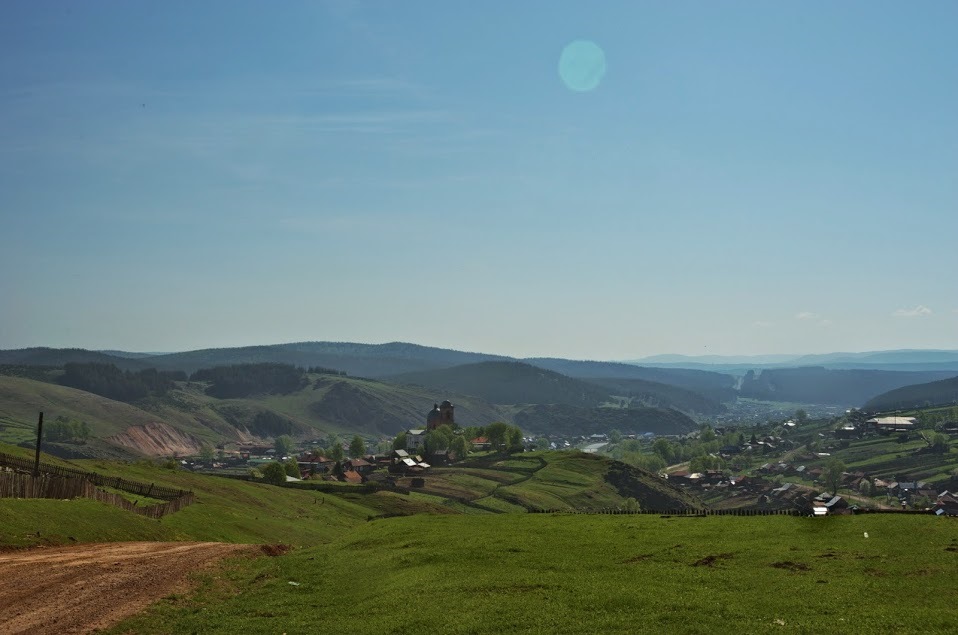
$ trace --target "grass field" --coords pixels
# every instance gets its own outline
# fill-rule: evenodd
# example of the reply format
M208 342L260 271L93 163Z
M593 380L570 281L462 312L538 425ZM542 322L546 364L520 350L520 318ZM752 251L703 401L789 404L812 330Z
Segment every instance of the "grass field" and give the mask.
M951 632L958 621L958 593L953 582L958 566L958 527L954 520L920 516L870 515L826 518L758 517L661 518L654 516L581 516L529 514L507 515L391 518L363 524L328 545L296 551L281 557L234 563L226 573L207 574L196 596L166 598L143 615L121 625L112 632L297 633L328 632L398 633L417 632L468 633L595 633L672 632L690 633L841 632L846 633Z
M612 462L600 456L580 452L526 452L507 458L489 456L468 461L465 466L434 468L424 476L425 486L419 491L449 500L454 508L462 509L454 503L470 503L470 513L483 510L498 513L523 512L527 511L620 508L630 496L642 500L644 494L661 487L662 500L682 500L674 505L658 503L664 510L693 504L683 492L671 489L655 476L635 470L627 479L639 488L635 492L623 493L609 479Z

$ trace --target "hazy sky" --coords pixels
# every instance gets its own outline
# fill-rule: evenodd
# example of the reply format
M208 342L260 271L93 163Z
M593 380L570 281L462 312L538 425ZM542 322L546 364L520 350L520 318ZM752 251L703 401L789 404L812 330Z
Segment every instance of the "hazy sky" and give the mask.
M48 2L7 0L0 7L0 349L38 345L159 351L305 340L401 341L506 354L622 359L657 353L736 354L958 346L958 2L446 2ZM558 72L563 49L578 39L587 56L566 61L568 87Z

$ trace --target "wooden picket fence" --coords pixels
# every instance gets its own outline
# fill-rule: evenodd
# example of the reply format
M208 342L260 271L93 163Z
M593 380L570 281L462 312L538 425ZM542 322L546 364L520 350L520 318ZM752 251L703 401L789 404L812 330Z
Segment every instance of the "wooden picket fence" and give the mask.
M74 477L83 479L101 487L108 487L131 493L136 495L171 501L178 499L191 492L181 490L157 486L153 484L142 483L116 477L107 477L96 473L44 463L40 463L40 472L44 474L63 477ZM0 466L9 467L14 469L32 472L34 468L34 461L29 459L0 453Z
M0 471L0 498L30 498L63 499L86 498L109 504L119 508L152 518L157 519L186 507L194 502L194 493L189 492L178 498L161 504L142 506L130 501L118 494L104 491L89 481L81 478L41 474L37 477L27 473L12 471Z
M33 477L34 461L20 457L0 453L0 498L48 498L57 499L88 498L109 504L138 514L157 519L180 510L194 502L194 495L192 491L163 487L115 477L108 477L91 472L44 463L40 463L38 477ZM112 492L103 491L101 487L114 488L131 494L167 501L156 505L140 505Z

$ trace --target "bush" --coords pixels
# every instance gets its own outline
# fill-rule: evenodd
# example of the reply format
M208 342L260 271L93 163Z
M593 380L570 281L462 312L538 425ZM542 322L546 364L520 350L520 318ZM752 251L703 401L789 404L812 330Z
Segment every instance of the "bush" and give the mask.
M286 478L287 474L286 469L282 463L275 462L264 465L260 470L263 475L264 481L270 484L279 485L286 483Z

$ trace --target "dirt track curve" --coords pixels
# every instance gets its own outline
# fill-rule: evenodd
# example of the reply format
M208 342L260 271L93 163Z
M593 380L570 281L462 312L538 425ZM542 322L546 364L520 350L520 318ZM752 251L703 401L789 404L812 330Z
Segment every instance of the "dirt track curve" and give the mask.
M219 543L185 542L168 543L150 542L88 544L0 553L0 633L85 633L110 626L144 608L156 600L186 587L188 574L222 557L258 551L256 546Z

